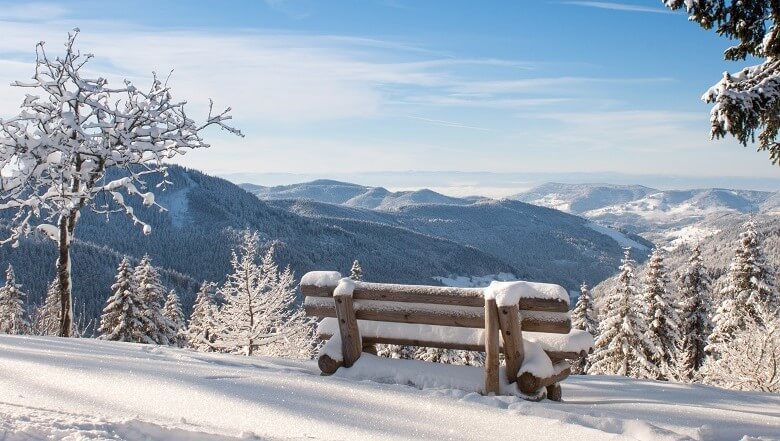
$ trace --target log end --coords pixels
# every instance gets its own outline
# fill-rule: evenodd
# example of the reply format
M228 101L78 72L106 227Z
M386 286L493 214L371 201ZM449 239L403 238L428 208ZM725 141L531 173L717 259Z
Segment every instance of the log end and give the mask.
M337 361L332 358L326 354L319 356L318 365L323 375L332 375L343 365L343 361Z
M536 393L542 386L542 382L540 377L535 376L529 372L525 372L518 376L517 382L521 392L527 395L532 395Z

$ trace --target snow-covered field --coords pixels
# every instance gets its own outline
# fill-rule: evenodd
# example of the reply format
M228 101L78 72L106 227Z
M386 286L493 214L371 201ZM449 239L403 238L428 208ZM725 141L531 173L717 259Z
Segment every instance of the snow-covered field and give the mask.
M321 377L313 362L205 354L187 350L80 339L0 336L0 440L72 439L181 440L262 439L546 439L554 440L655 439L748 439L780 439L780 395L732 392L713 388L600 376L572 377L564 383L564 403L528 402L512 397L488 397L453 389L420 389L407 385L385 384L343 376Z

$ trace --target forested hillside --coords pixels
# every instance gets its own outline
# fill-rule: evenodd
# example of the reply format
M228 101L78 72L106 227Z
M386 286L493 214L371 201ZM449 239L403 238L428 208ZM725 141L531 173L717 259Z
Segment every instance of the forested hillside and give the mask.
M174 185L158 195L157 201L169 210L147 209L132 201L135 212L152 226L152 233L147 236L124 215L112 215L110 223L101 215L85 213L78 227L73 262L75 309L89 319L97 317L108 294L117 265L124 253L131 256L134 264L148 252L154 265L163 268L164 283L180 291L186 311L191 307L197 285L202 280L221 282L230 269L230 250L238 239L237 231L248 227L257 231L265 245L276 242L277 258L282 265L290 265L298 276L311 269L327 269L347 271L356 257L362 261L368 279L415 283L433 283L436 276L455 274L491 274L515 271L513 267L500 259L473 248L447 240L413 232L407 229L381 224L340 225L334 222L308 218L268 205L230 182L171 165L169 179ZM14 264L18 279L28 293L32 302L39 302L54 275L55 249L48 239L33 237L22 241L18 248L0 247L0 264ZM150 188L158 184L158 179L149 178L147 184Z

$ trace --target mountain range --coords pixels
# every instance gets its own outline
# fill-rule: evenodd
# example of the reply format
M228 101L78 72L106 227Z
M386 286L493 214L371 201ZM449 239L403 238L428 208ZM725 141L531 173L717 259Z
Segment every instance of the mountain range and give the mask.
M704 236L724 223L729 224L742 222L746 216L771 217L780 215L780 192L712 188L688 190L662 190L636 185L576 184L548 183L515 195L511 199L553 208L587 218L601 224L642 235L655 241L676 240L682 235L691 235L697 238Z
M316 180L309 182L289 185L269 187L247 184L240 185L270 205L304 217L326 221L349 229L360 223L387 225L451 241L483 251L502 260L513 268L512 275L526 279L555 282L574 290L583 281L594 283L612 274L617 266L622 246L631 246L639 260L643 260L653 244L635 235L627 235L560 211L511 200L495 200L481 197L457 198L443 195L430 190L392 192L382 187L373 187L331 180ZM469 273L454 276L483 276L483 274Z
M622 252L621 240L636 244L636 258L643 260L651 244L638 237L631 238L613 230L603 232L581 217L517 201L476 198L452 198L428 191L397 192L332 182L320 182L271 191L256 187L246 187L253 191L293 195L296 199L263 200L228 181L185 168L170 165L167 179L173 186L158 192L157 202L166 210L144 209L139 200L129 199L136 213L153 228L148 237L126 217L116 214L108 222L104 216L84 211L77 227L73 253L74 305L84 321L95 323L109 294L116 268L124 254L136 262L146 253L162 272L164 285L181 293L185 310L190 308L199 282L206 280L222 283L230 270L230 256L241 229L250 228L260 232L264 248L275 244L277 260L283 265L290 265L298 277L310 270L339 270L346 274L355 258L360 260L367 280L400 283L436 284L449 280L495 275L558 283L573 291L583 281L594 284L614 273ZM55 247L48 239L34 236L23 240L18 248L0 247L0 265L14 264L18 277L33 304L40 301L54 275ZM160 177L148 176L146 188L158 188ZM330 202L315 201L314 194Z

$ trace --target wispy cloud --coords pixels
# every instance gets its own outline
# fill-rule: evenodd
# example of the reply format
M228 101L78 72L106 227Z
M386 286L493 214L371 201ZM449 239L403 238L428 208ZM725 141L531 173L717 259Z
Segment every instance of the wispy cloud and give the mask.
M672 14L673 12L669 10L661 8L622 3L595 1L566 1L561 3L567 4L602 9L619 11L636 12L667 14Z
M421 117L407 115L406 118L417 120L429 123L446 127L460 128L473 130L484 131L491 131L491 129L463 124L461 123L443 120L425 118Z
M0 7L0 21L21 21L34 22L45 21L64 17L68 10L62 5L51 3L25 2L25 3L14 5L9 5L5 4Z

